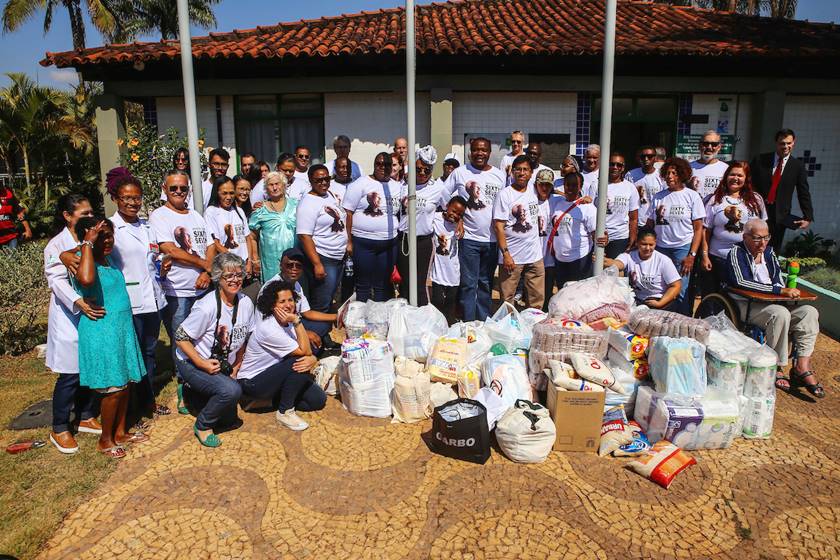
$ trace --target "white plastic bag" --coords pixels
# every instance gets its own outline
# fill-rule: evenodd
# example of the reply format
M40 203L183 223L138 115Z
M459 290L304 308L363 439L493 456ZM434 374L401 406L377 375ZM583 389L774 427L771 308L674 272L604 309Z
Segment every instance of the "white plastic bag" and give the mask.
M337 356L330 356L319 360L319 361L313 372L315 376L316 383L329 395L336 395L338 392L338 372L340 365L341 358Z
M388 302L375 302L371 300L366 302L365 315L365 320L366 334L371 337L381 340L387 340L389 323L392 309L394 306Z
M519 399L512 408L508 409L496 423L496 439L503 453L511 460L518 463L539 463L544 461L550 452L556 437L556 429L547 409L542 405Z
M771 399L775 398L776 391L775 386L775 377L777 366L778 357L774 350L768 346L764 345L748 354L748 364L746 370L744 390L743 393L746 397L754 399Z
M346 338L357 338L362 336L366 329L366 323L365 319L366 313L366 304L354 300L345 304L345 311L343 317L343 322L346 334Z
M530 343L530 337L521 326L519 314L513 305L504 301L494 315L485 320L485 331L493 344L501 344L507 352L512 352L518 348L527 348Z
M448 332L448 323L444 315L432 305L417 307L407 305L396 307L391 317L388 332L388 340L393 347L395 356L403 356L410 359L425 362L436 340Z
M357 415L377 417L387 417L391 415L391 394L395 381L393 353L388 343L376 340L358 339L348 339L342 345L342 357L339 372L339 387L343 406L350 412Z
M617 270L613 267L609 267L601 274L578 282L568 283L549 300L549 316L556 318L565 318L578 319L588 323L607 317L613 317L622 321L627 321L631 309L634 303L634 295L627 278L621 278L617 276Z
M439 382L432 382L430 388L430 395L431 405L433 409L446 403L453 400L458 399L459 395L453 388L454 387L450 384Z
M491 356L486 359L482 367L482 383L496 392L502 399L508 408L513 406L518 399L533 401L534 397L527 373L521 359L512 355L506 355Z
M498 420L510 407L494 390L488 387L482 387L473 399L479 402L486 408L487 414L488 430L492 431L495 427Z
M420 421L430 417L432 412L431 399L431 383L429 377L423 370L422 364L403 357L396 357L395 362L396 378L392 398L393 422L401 422L410 423Z
M649 350L649 357L650 375L658 392L694 396L701 396L706 392L707 386L705 351L705 346L693 338L684 337L680 338L674 338L662 336L652 338Z

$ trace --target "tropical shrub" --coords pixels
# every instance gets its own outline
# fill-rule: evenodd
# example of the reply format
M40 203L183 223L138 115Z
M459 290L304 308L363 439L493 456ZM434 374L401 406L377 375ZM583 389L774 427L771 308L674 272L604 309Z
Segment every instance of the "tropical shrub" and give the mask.
M0 249L0 291L3 295L3 300L0 306L0 354L17 354L25 352L46 341L46 319L50 293L43 271L43 251L46 241L38 241L23 244L14 250L5 248Z

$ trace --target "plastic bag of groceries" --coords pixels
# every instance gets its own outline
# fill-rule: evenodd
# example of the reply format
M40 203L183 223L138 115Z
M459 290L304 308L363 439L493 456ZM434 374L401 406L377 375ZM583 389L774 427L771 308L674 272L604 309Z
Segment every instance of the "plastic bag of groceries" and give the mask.
M417 307L406 305L395 308L390 320L388 332L388 340L392 345L395 356L401 356L421 362L425 362L436 340L447 333L449 328L447 320L439 310L431 305Z
M395 360L396 378L392 398L393 422L401 422L410 423L420 421L430 417L432 412L431 399L431 381L422 364L399 355Z
M365 333L366 327L366 303L355 301L346 302L344 307L343 322L346 334L346 338L356 338L360 337Z
M389 343L373 339L347 339L342 345L341 366L339 370L339 388L343 405L351 414L376 417L387 417L391 415L391 393L395 383L394 356Z
M393 306L387 302L376 302L369 300L365 305L365 318L366 334L371 337L381 340L387 340L389 326L391 313Z
M319 361L313 372L314 374L316 383L329 395L336 395L338 392L338 372L341 360L340 356L331 356L319 360Z
M501 344L507 352L512 352L517 348L527 348L530 342L530 337L526 330L521 325L519 313L513 305L504 301L494 315L485 320L485 331L493 344Z
M482 367L482 383L496 392L502 399L508 408L513 406L518 398L530 401L535 400L526 369L521 358L508 354L489 356L485 361Z
M467 346L466 363L480 367L494 343L486 333L484 323L479 321L473 321L471 322L459 322L452 325L446 334L446 338L464 338L467 342Z
M664 336L656 336L651 339L649 351L649 359L650 375L658 392L694 396L701 396L707 391L707 381L705 351L705 346L693 338L684 337L680 338L675 338Z
M516 463L539 463L544 461L550 452L556 438L556 429L553 421L550 417L548 409L539 404L523 400L517 400L514 406L506 411L496 424L496 438L500 448L507 457Z
M599 275L576 282L568 283L549 300L549 313L551 317L576 319L589 323L608 317L612 317L622 321L627 321L631 309L634 303L634 296L627 279L617 276L617 269L610 267Z
M608 346L608 331L595 331L581 321L570 319L552 317L546 319L535 325L533 329L529 355L529 371L533 373L542 371L549 367L549 360L565 360L573 353L581 353L600 358L606 357ZM541 390L545 388L543 384L536 389Z
M628 324L630 330L640 336L652 338L656 336L666 336L674 338L692 338L704 344L707 342L710 329L708 323L700 319L691 318L678 313L656 309L639 308L631 313Z

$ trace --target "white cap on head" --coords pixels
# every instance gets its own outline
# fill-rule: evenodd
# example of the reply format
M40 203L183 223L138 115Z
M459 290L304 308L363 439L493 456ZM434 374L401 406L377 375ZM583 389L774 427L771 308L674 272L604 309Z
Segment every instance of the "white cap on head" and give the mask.
M456 161L460 164L461 163L459 159L457 157L455 153L451 152L450 152L446 154L444 158L444 162L451 159Z
M418 159L427 165L433 166L437 160L437 153L434 147L430 145L428 145L419 149L416 154Z

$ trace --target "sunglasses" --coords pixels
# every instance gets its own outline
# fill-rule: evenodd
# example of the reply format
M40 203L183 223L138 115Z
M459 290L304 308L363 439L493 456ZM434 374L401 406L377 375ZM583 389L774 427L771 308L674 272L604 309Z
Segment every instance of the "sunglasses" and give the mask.
M296 154L296 158L304 160L308 160L310 159L310 155L302 154Z
M301 269L303 268L303 264L297 261L287 261L283 266L290 269Z
M170 187L169 188L169 192L172 193L185 193L189 192L189 186L172 186Z
M610 168L623 168L625 164L623 163L614 162L610 162L609 165Z
M312 184L323 184L330 183L330 177L326 177L316 178L311 181Z
M511 140L511 144L522 144L523 142L524 141L516 140Z
M415 169L418 174L427 174L431 173L431 169L426 167L421 166L417 166Z
M639 155L640 159L651 159L655 158L655 154L652 154L644 153Z
M700 145L704 147L716 147L720 146L721 142L715 142L704 141L700 142Z

